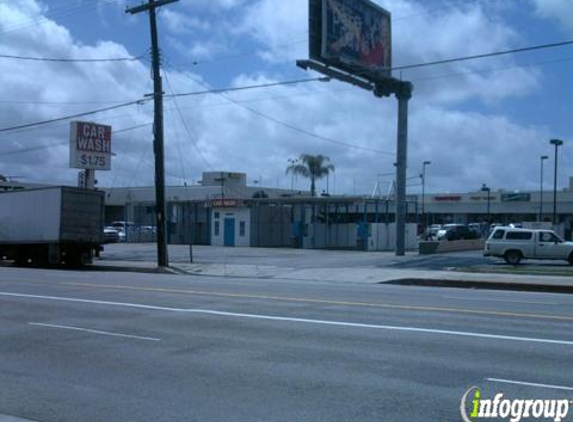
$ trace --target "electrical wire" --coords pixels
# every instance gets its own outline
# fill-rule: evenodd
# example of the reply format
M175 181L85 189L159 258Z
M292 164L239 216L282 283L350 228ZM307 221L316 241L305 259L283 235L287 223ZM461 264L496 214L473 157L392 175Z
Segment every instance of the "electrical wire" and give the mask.
M23 148L0 153L0 156L9 156L23 154L30 152L33 152L48 149L59 146L68 145L70 141L63 141L61 142L53 143L40 146ZM153 123L144 124L133 126L128 128L117 130L112 131L112 135L115 135L119 133L135 130L144 127L151 126Z
M284 122L237 101L224 94L227 91L215 90L214 93L221 96L230 102L258 116L263 119L267 120L309 137L341 146L349 148L371 152L384 155L395 155L395 153L391 152L372 149L363 147L326 137L319 135L286 122ZM210 90L206 84L184 72L182 72L172 66L173 65L168 64L169 67L187 77L196 83ZM320 80L320 78L316 78L315 80Z
M532 46L507 50L488 53L474 55L454 58L446 59L423 63L406 65L394 67L390 70L394 71L414 69L431 66L453 63L464 61L500 56L544 49L561 47L573 44L573 40L568 40L566 41Z
M87 12L96 7L117 4L116 0L98 1L91 1L84 3L70 6L69 4L54 8L53 11L48 11L45 15L41 15L34 17L27 17L8 24L8 26L1 31L0 34L4 34L25 29L44 24L54 22L54 19L66 18L74 15Z
M253 50L240 53L217 57L211 59L199 60L195 60L189 63L182 63L178 66L189 64L194 66L221 62L240 59L255 56L262 54L260 50ZM437 7L433 7L427 11L405 16L400 16L396 18L392 17L392 23L399 22L421 16L435 14L436 11L448 8L452 8L459 4L465 4L478 2L479 3L484 0L461 0L459 1L451 2L445 5ZM305 43L308 43L308 38L288 43L275 45L273 48L277 48L288 47ZM306 31L306 35L308 35L308 31Z
M175 144L177 151L182 174L184 183L186 184L187 180L184 163L183 162L183 155L181 151L180 142L178 135L178 132L174 129L175 134L176 138L175 140ZM169 91L172 92L172 88L170 83L169 78L166 72L164 72L165 79L168 87ZM173 123L175 127L175 116L172 115ZM191 139L192 144L196 145L194 141L195 140ZM177 109L177 103L175 98L174 101Z
M0 54L0 58L7 59L24 60L28 61L51 62L74 63L88 63L111 62L122 62L137 61L143 58L145 56L131 57L103 58L87 58L83 59L61 58L34 57L26 56L12 55Z
M7 132L38 126L40 126L56 122L68 120L79 117L96 114L103 112L117 109L137 104L142 104L150 99L141 99L133 101L120 104L113 106L89 111L61 117L37 122L14 126L2 128L0 128L0 133Z
M197 152L200 158L206 165L210 169L212 169L212 165L205 157L198 145L186 121L183 116L176 97L173 97L175 108L185 129L194 148ZM171 91L171 87L168 80L167 76L167 72L165 72L167 82Z
M175 70L190 78L195 82L209 89L202 91L164 95L164 98L171 98L212 94L220 94L228 92L234 92L246 90L266 88L279 86L283 86L299 84L318 81L325 82L331 79L327 77L321 77L309 78L278 82L261 84L243 86L241 87L234 87L215 89L211 89L206 85L192 78L184 72L181 72L171 66L170 67Z

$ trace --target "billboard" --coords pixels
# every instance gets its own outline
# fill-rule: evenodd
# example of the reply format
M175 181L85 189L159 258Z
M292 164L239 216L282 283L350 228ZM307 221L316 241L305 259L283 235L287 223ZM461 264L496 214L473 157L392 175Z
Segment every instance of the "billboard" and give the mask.
M377 81L383 78L391 77L392 58L391 37L391 16L389 12L369 0L309 0L309 11L310 23L309 28L310 58L325 64L372 81Z
M112 153L111 148L111 137L112 127L90 122L80 122L76 121L71 123L70 134L70 167L74 168L100 170L110 170Z

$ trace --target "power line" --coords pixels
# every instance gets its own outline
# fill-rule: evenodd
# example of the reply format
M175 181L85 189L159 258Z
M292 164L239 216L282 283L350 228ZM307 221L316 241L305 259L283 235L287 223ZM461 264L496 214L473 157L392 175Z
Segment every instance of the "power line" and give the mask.
M185 167L183 163L183 155L181 151L180 144L180 140L177 131L174 131L176 136L175 143L176 149L177 147L178 156L184 183L186 184L187 179L185 169ZM167 75L167 72L164 72L165 78L169 90L172 94L172 88L169 79ZM172 115L172 121L175 126L175 116ZM174 102L176 106L177 107L178 107L176 98L175 100L174 98ZM194 143L192 138L191 140L193 144Z
M89 111L75 114L47 120L15 126L3 128L0 128L0 132L7 132L22 129L38 126L44 125L57 122L85 116L99 113L116 109L125 107L136 104L142 104L150 99L141 99L137 100L120 104L113 106Z
M325 82L331 79L327 77L318 77L314 78L310 78L270 83L251 85L239 87L235 87L215 89L209 89L202 91L198 91L186 93L173 94L169 95L164 95L165 98L171 98L212 94L219 94L229 92L233 92L254 89L266 88L280 86L292 85L318 81ZM207 86L190 77L183 72L179 72L187 76L197 83L207 88ZM174 70L178 70L171 66Z
M429 10L411 15L401 16L392 19L392 23L398 22L421 16L434 14L439 10L452 8L460 4L466 5L469 3L481 2L484 0L459 0L437 7L433 7ZM260 55L262 51L258 50L253 50L240 53L232 54L225 56L216 57L211 59L199 60L195 60L190 63L194 66L200 65L240 59L253 56ZM271 47L275 48L289 47L305 43L308 43L308 39L301 39L303 40L294 41L289 43L279 44ZM309 34L307 30L305 34Z
M165 97L178 97L211 94L218 94L230 102L244 108L261 117L267 119L308 136L347 147L385 154L394 154L392 153L364 148L343 142L320 136L290 124L281 121L256 110L226 96L223 93L243 90L295 84L307 82L326 80L323 78L311 78L291 81L254 85L242 87L215 89L171 95ZM455 62L510 54L549 48L553 48L573 44L573 40L555 43L539 45L522 48L476 55L403 66L393 68L393 70L401 70L417 68ZM145 99L121 103L113 106L53 119L29 124L10 127L0 129L0 132L5 132L28 128L98 113L124 107L135 104L141 104L149 99ZM175 70L199 84L207 88L208 86L185 73L178 70L171 66ZM554 61L542 62L536 64L559 62L559 60ZM474 73L479 73L479 71L465 73L467 74Z
M65 141L43 145L40 146L23 148L0 153L0 156L7 156L16 155L48 149L59 146L68 145L70 141ZM147 123L126 128L112 131L113 135L120 133L138 129L144 127L153 125L151 123Z
M208 168L212 169L211 163L207 160L198 146L189 128L185 119L184 118L176 98L174 96L173 99L175 106L185 130L186 131L193 146L199 155L199 156L207 166ZM171 92L171 86L169 81L167 77L167 72L165 72L166 77L166 81Z
M566 58L551 60L535 62L526 63L518 65L512 65L490 69L486 69L455 73L417 78L410 80L413 82L420 82L448 78L458 77L471 75L476 74L483 74L492 73L518 68L523 68L536 66L540 66L550 64L561 63L573 61L573 57L566 57Z
M396 155L392 152L378 150L362 147L341 141L322 136L275 118L237 101L224 94L227 91L215 90L217 95L220 95L228 101L264 119L271 121L276 124L283 126L289 129L313 138L349 148L367 151L385 155ZM194 78L187 74L176 69L170 65L171 68L179 72L200 85L209 88L208 86L201 81ZM321 80L321 78L316 78L313 80Z
M477 59L486 58L504 55L513 54L543 49L554 48L573 44L573 40L564 41L555 43L538 45L495 52L481 54L447 59L430 62L393 67L391 71L400 70L405 70L425 67L446 64Z
M54 8L52 12L48 11L45 15L39 15L35 17L28 17L12 22L4 29L0 33L1 34L5 34L11 32L29 28L34 26L43 25L50 22L55 22L54 18L65 18L76 14L88 12L91 9L95 7L117 4L117 0L98 1L82 2L82 4L72 5L64 5Z
M132 57L104 58L87 58L83 59L61 58L34 57L26 56L12 55L0 54L0 58L7 59L24 60L28 61L51 62L74 63L86 63L109 62L120 62L135 61L139 60L144 56Z

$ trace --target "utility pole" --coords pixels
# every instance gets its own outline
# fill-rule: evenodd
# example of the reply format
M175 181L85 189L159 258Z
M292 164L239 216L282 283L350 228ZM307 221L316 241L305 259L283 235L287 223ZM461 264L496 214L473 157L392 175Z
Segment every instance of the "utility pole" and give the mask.
M156 16L156 9L159 7L178 1L179 0L148 0L148 3L131 8L126 8L126 13L135 14L148 11L150 20L152 63L152 70L154 85L154 137L155 171L156 209L157 241L157 255L158 267L163 268L168 267L168 260L166 236L166 214L165 191L164 148L163 105L163 96L162 81L160 71L160 56Z

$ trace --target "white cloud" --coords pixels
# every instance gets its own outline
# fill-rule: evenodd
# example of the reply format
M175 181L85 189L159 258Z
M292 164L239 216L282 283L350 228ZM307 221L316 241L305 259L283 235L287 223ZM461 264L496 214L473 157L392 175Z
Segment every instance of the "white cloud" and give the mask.
M556 20L560 24L562 28L569 32L573 31L573 3L569 0L532 0L536 8L536 11L541 17Z
M290 178L284 174L288 159L303 153L321 153L329 156L336 167L336 192L371 193L378 174L393 171L396 130L396 99L377 99L371 94L338 82L294 85L226 94L243 106L239 106L218 95L194 96L165 101L166 165L169 184L181 183L181 179L198 180L203 170L246 171L250 180L262 176L265 185L290 187ZM525 127L506 116L484 111L492 103L497 109L535 91L540 76L530 69L513 68L493 73L491 68L514 65L510 60L453 65L407 73L416 85L411 105L410 126L409 177L415 177L424 159L433 161L428 178L428 190L467 190L482 185L535 188L538 175L522 169L535 167L539 153L546 152L546 128ZM0 98L31 103L0 103L0 127L12 126L101 107L103 102L137 99L152 90L148 65L136 62L122 63L76 64L38 63L4 60ZM242 1L198 2L211 13L221 12L217 21L207 19L216 35L204 38L209 42L190 43L178 32L193 24L185 10L192 5L185 3L170 16L172 28L169 41L190 57L211 57L225 52L224 40L237 33L254 37L274 67L252 70L252 59L244 69L240 61L222 62L216 66L236 75L231 84L238 86L290 79L294 68L293 59L306 57L306 43L296 41L306 37L307 9L305 0L281 1L260 0L241 9ZM520 36L495 16L487 16L478 5L446 9L436 16L414 2L392 1L396 16L412 16L405 26L395 25L396 63L408 63L501 49L515 44ZM66 145L17 155L1 155L19 149L67 141L68 122L19 133L0 134L0 172L40 180L74 183L76 171L68 168ZM133 55L125 46L112 41L101 41L87 45L76 40L66 28L52 22L26 30L9 32L0 39L0 53L60 57L121 57ZM153 180L150 125L141 129L116 134L113 148L117 152L111 172L98 175L101 185L116 186L151 184ZM150 104L88 117L121 129L153 121ZM203 79L193 73L168 72L164 82L166 93L202 91L212 75L206 72ZM0 29L13 20L37 15L43 11L33 0L14 3L0 0ZM362 147L355 149L305 135L273 120L331 139ZM427 79L442 75L471 72L458 77ZM476 99L480 100L478 111L470 111ZM87 104L52 104L56 102L83 102ZM239 28L232 28L237 19L243 23ZM389 152L382 155L372 150Z
M513 46L519 39L517 33L489 9L485 11L480 3L460 8L453 7L439 9L433 12L430 4L402 0L380 2L393 13L393 58L394 66L413 64L497 51ZM528 93L538 88L537 73L528 69L508 69L499 73L487 72L502 67L507 67L514 62L506 58L483 61L471 61L393 73L406 79L426 81L416 91L418 95L430 96L435 100L453 103L476 97L488 102ZM308 56L308 9L306 0L296 0L278 3L272 0L259 0L248 7L240 30L249 34L264 46L261 56L270 62L286 64ZM457 74L455 78L434 78L438 75Z
M189 16L179 12L171 10L166 8L162 13L162 17L164 18L168 30L177 34L186 34L193 33L196 31L207 31L211 29L211 24L208 22L195 17Z

